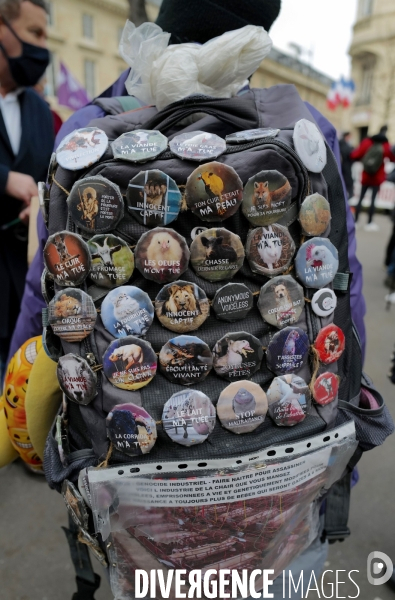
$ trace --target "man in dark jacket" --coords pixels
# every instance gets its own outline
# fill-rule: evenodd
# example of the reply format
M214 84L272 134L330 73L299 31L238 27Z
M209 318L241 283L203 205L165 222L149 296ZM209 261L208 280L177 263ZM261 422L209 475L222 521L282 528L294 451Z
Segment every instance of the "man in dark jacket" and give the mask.
M340 139L339 144L341 159L342 173L348 196L348 200L353 197L353 191L354 183L352 175L352 162L351 155L353 148L350 142L351 136L350 132L345 132Z

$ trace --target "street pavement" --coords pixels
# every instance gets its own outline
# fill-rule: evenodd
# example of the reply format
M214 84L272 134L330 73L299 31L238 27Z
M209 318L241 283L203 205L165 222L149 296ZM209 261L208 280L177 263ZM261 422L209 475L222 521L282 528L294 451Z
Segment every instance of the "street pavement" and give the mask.
M49 489L42 477L28 474L18 461L0 471L0 600L71 600L75 587L73 570L65 537L60 527L67 524L66 511L60 495ZM386 441L384 446L364 455L359 465L360 481L353 490L350 523L352 534L345 542L331 546L326 566L327 570L338 571L338 581L347 581L347 571L358 570L352 576L361 590L359 597L363 600L395 600L395 592L386 586L375 587L369 584L366 577L366 560L371 551L383 551L395 560L395 537L394 504L395 496L394 473L395 435ZM388 217L378 216L377 221L381 231L369 233L358 229L358 255L364 266L364 292L367 303L366 323L368 335L366 369L385 398L391 413L395 417L395 388L387 378L390 355L395 342L395 305L390 313L385 309L383 280L385 275L382 267L385 245L392 228ZM356 587L350 583L339 585L337 593L332 595L328 587L323 590L328 598L357 597ZM112 596L108 584L104 580L95 600L111 600ZM308 597L314 600L324 596L311 592ZM101 566L93 559L96 572L101 573ZM335 577L328 573L328 581L335 581Z

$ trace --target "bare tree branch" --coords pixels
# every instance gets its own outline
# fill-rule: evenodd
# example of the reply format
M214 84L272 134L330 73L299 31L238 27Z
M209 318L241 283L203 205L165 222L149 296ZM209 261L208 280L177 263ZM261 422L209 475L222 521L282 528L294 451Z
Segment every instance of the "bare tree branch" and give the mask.
M129 18L137 27L143 23L148 21L148 18L145 7L145 0L128 0L129 6Z

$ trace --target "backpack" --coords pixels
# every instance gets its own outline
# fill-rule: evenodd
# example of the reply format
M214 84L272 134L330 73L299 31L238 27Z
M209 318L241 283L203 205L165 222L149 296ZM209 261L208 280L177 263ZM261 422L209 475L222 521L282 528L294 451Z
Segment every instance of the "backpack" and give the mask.
M382 165L384 158L384 154L383 145L380 143L374 143L368 150L362 159L363 168L365 172L371 175L376 174Z
M114 387L101 371L102 357L113 338L98 317L93 332L81 342L52 340L59 354L73 353L89 360L97 375L97 395L86 407L67 400L47 440L43 465L49 485L65 494L65 481L92 510L84 523L76 514L69 530L77 530L78 538L110 562L112 588L117 598L129 598L135 586L131 576L135 568L192 566L192 555L200 548L199 568L226 564L233 568L253 568L265 558L265 568L273 568L277 574L319 534L319 508L325 496L327 500L326 536L329 540L344 539L349 533L347 526L350 472L364 451L381 444L394 428L383 399L362 371L361 347L350 313L348 250L345 200L335 158L327 146L327 163L321 173L309 173L293 147L294 125L301 119L314 120L293 86L283 85L263 90L251 90L236 98L226 99L195 96L173 104L159 112L153 107L112 114L89 124L104 131L111 142L126 132L139 129L159 131L170 139L180 133L201 131L225 137L239 131L274 127L279 133L231 145L216 160L234 168L243 183L261 170L276 170L286 176L292 188L292 204L279 222L288 229L298 249L303 241L298 216L302 200L314 191L328 199L333 219L324 234L339 252L339 270L333 283L338 305L333 315L321 318L310 309L315 289L304 288L306 303L296 326L305 331L311 345L323 327L333 322L344 332L345 349L338 361L320 371L332 371L340 380L337 398L328 405L313 404L305 418L294 427L280 427L268 418L251 432L240 436L216 423L214 430L203 444L187 446L173 442L161 428L163 406L181 387L158 372L149 384L134 392ZM159 169L174 179L182 191L191 172L201 163L180 159L168 149L144 165L114 159L110 147L100 161L81 171L68 171L58 166L50 182L49 235L69 229L87 239L91 236L76 228L68 212L66 198L77 179L100 175L117 184L124 195L130 180L143 170ZM157 440L150 452L133 458L108 444L106 418L116 406L129 402L144 407L158 425ZM263 320L256 304L241 322L228 323L211 315L195 333L212 348L230 332L242 331L257 337L266 349L278 330ZM219 226L239 236L245 245L251 226L239 210L223 223L205 223L190 211L182 211L170 226L191 245L191 233L195 228ZM168 505L161 495L166 488L169 494L204 477L243 492L229 500L237 505L207 501L202 507L192 495L177 493ZM112 233L132 247L151 229L140 224L127 211ZM262 475L269 466L272 470L269 479L281 483L268 494L243 502L250 492L241 482ZM232 282L244 284L257 295L269 279L252 271L246 259ZM212 372L195 386L215 403L229 383ZM174 334L155 319L144 337L158 353ZM207 281L189 267L179 279L201 287L211 300L225 282ZM141 289L154 301L162 286L145 278L136 269L129 283ZM275 377L264 359L261 367L250 380L266 391ZM254 548L227 533L231 521L260 541ZM108 291L86 280L81 286L92 298L98 311ZM297 374L309 383L315 365L313 357ZM298 457L308 456L316 476L303 474ZM324 476L319 460L329 460L328 450L337 466ZM192 516L214 528L200 539L201 529ZM166 528L170 546L162 543L161 532ZM48 314L44 310L43 322L48 335ZM113 528L113 516L117 514L118 526ZM47 299L53 297L48 282ZM283 476L289 467L294 475ZM299 485L291 487L293 476ZM368 390L368 403L362 390ZM186 535L190 543L181 544Z

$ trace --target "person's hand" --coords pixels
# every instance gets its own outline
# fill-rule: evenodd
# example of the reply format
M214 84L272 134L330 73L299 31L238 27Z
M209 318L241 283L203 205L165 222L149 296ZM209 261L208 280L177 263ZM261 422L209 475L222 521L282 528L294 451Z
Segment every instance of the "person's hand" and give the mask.
M25 225L28 225L29 221L31 208L30 205L28 205L20 212L18 216Z
M38 189L36 184L33 178L29 175L12 171L10 171L8 177L6 188L6 193L11 196L22 201L27 205L29 205L32 197L34 196L38 196Z

